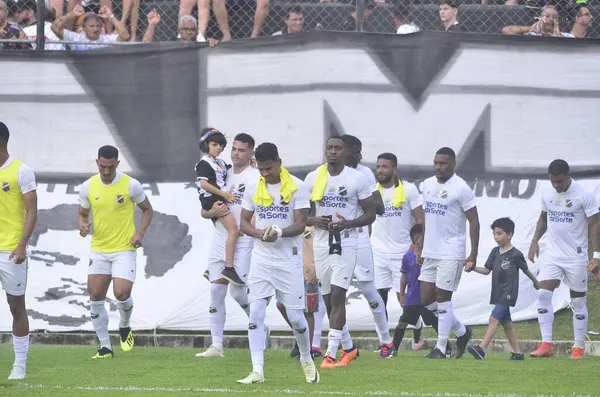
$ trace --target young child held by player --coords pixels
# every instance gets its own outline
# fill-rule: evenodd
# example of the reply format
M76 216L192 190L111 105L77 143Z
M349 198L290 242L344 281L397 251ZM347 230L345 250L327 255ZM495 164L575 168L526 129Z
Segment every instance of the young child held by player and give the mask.
M535 288L539 289L538 281L528 268L527 264L523 255L517 248L513 247L511 242L515 228L514 222L508 218L499 218L493 222L492 227L494 239L499 246L492 249L484 267L475 267L465 268L466 273L472 271L485 275L492 273L492 287L490 303L495 305L489 319L489 324L482 342L477 346L469 345L467 349L477 360L485 359L485 350L492 340L499 325L503 326L505 334L513 350L510 360L524 360L524 356L521 351L518 343L516 333L512 325L510 307L514 307L517 300L519 288L519 270L523 271L526 276L533 282Z
M227 190L226 183L227 171L231 167L218 157L227 145L227 141L224 135L218 130L211 128L206 128L201 131L200 146L203 155L200 161L195 166L197 177L199 198L203 209L207 211L211 210L215 202L232 202L237 199L231 192ZM225 262L225 267L221 275L230 282L243 287L244 283L236 272L233 265L236 242L239 234L239 230L233 214L230 213L218 219L227 230L227 234ZM212 218L213 223L217 223L217 218Z

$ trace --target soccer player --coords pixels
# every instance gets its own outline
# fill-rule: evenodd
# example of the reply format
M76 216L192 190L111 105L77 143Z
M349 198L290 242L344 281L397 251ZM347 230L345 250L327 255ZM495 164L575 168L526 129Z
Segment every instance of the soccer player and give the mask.
M372 191L365 176L357 170L345 166L347 151L345 142L340 137L332 137L327 140L325 152L327 163L307 175L305 181L311 194L311 216L307 222L316 228L313 244L315 266L329 319L330 327L327 352L320 368L331 368L347 365L358 356L358 349L353 344L348 331L343 337L343 330L346 323L346 294L351 282L357 260L358 240L359 228L367 228L375 219L375 205L372 195ZM339 362L335 362L337 350L341 342L343 351Z
M539 284L536 278L529 269L522 253L512 245L511 241L514 234L515 226L514 222L508 218L498 218L491 225L494 239L499 246L492 249L484 267L465 267L466 272L473 271L480 274L487 275L492 271L492 286L490 304L495 305L489 319L489 324L482 342L477 346L469 345L467 349L476 359L485 359L485 350L492 340L499 324L503 326L505 334L513 350L510 360L525 360L520 349L512 322L510 307L514 307L518 298L519 286L519 270L522 270L533 283L535 288L539 290Z
M218 157L227 145L227 141L224 135L219 131L209 127L202 130L200 136L200 149L203 155L200 161L196 164L195 169L197 176L199 198L204 211L210 211L215 203L224 200L231 203L237 199L226 187L227 171L231 167ZM227 212L221 218L213 217L212 220L216 225L218 219L227 231L227 235L225 253L225 266L222 272L221 276L230 282L239 286L244 286L244 282L236 272L233 262L236 244L239 232L235 217L231 213Z
M376 172L377 186L384 203L384 214L378 215L373 225L371 237L374 255L375 285L386 304L389 289L396 292L398 300L402 304L401 296L405 294L401 287L401 278L404 254L408 252L412 244L410 231L413 224L424 224L423 204L421 196L415 185L401 180L397 177L397 157L391 153L383 153L378 156ZM413 325L417 326L414 332L414 347L417 351L423 343L422 321L419 313Z
M310 206L307 190L304 183L290 174L282 164L277 147L271 143L263 143L256 148L255 155L257 167L261 175L260 179L246 188L242 202L241 231L255 239L248 281L248 297L250 304L250 321L248 334L253 370L247 377L237 381L242 384L264 383L264 320L267 306L273 294L284 305L300 350L300 361L307 383L319 383L319 374L310 355L310 340L307 322L303 312L305 308L304 283L302 256L302 238ZM255 226L250 222L255 215Z
M533 357L549 357L555 355L552 339L552 330L554 315L552 304L552 293L562 279L570 289L571 304L573 309L574 343L571 359L580 359L584 358L584 344L588 321L588 312L586 303L588 246L588 231L592 238L594 254L591 263L600 264L600 231L598 227L599 211L595 198L591 192L586 192L581 184L571 179L569 165L565 160L557 159L550 163L548 171L552 189L547 188L542 191L542 209L530 247L528 257L533 263L539 254L539 239L548 231L548 237L539 272L540 288L538 292L538 319L540 326L542 342L535 351L529 353Z
M229 282L222 274L225 268L225 252L228 233L221 222L217 221L208 258L208 277L210 284L210 295L209 318L212 344L205 352L195 354L199 357L223 357L223 337L226 318L226 308L225 299L228 291L233 298L249 316L249 309L246 288ZM247 187L260 178L260 172L250 164L254 154L255 140L249 134L241 133L235 137L232 145L231 154L232 167L227 170L225 185L228 191L235 196L235 200L227 204L220 201L215 203L210 211L202 210L202 216L207 219L220 218L231 212L239 226L242 207L242 198ZM243 284L245 284L250 267L250 260L254 241L253 237L241 235L237 240L235 245L234 266L235 273L239 275Z
M438 338L436 347L425 357L439 359L447 358L445 352L450 332L454 330L457 340L456 358L461 358L471 337L472 331L470 327L466 327L454 316L451 299L453 292L457 290L464 265L475 266L478 251L480 226L477 209L473 192L464 180L455 174L456 160L455 152L451 148L443 147L436 152L434 159L434 168L435 176L424 181L422 187L425 217L425 228L422 254L423 262L420 274L422 302L426 309L434 314L438 313ZM471 252L466 257L466 224L468 220Z
M7 148L10 135L8 127L0 121L0 272L0 281L6 293L7 300L13 319L12 333L13 347L15 357L13 367L8 380L26 379L26 365L29 346L29 325L25 303L28 266L26 250L37 220L37 189L35 176L32 169L19 160L9 155Z
M136 275L137 249L141 247L144 236L152 221L153 209L139 181L117 170L119 152L117 148L108 145L100 148L96 162L99 172L83 183L79 193L79 212L76 220L82 238L91 234L91 248L89 260L87 284L90 300L90 312L92 323L101 345L92 359L102 359L114 357L108 330L109 318L105 306L106 295L112 280L113 290L120 316L119 331L121 349L125 352L131 351L134 345L134 337L130 325L130 320L134 304L131 294ZM142 211L141 225L136 229L134 215L136 204ZM88 219L92 214L92 222Z
M389 329L386 309L387 299L387 295L383 296L378 292L375 283L373 254L370 240L371 228L371 224L367 227L362 227L358 228L357 257L354 275L358 282L359 288L365 297L372 312L376 326L376 330L380 341L380 346L379 350L381 358L391 358L393 355L393 347ZM361 164L362 154L362 142L354 136L350 135L344 135L340 137L346 145L348 153L345 162L346 166L353 168L362 173L367 180L376 206L376 214L382 215L385 210L380 191L378 190L376 180L372 171L367 167ZM349 333L347 325L343 330L344 334Z

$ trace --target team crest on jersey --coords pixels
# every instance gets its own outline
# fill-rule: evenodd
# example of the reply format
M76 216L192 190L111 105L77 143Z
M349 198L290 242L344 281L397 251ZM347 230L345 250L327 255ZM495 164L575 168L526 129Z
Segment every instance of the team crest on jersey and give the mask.
M347 193L347 188L344 186L340 186L338 189L338 194L341 196L346 196L348 192Z
M448 192L444 190L444 191L441 192L441 198L445 198L444 199L448 197Z
M2 185L2 191L7 192L11 191L10 190L10 182L3 182Z
M122 195L117 195L117 202L120 204L124 203L124 196Z
M280 204L285 205L289 204L289 203L285 201L282 195L280 195Z
M510 268L510 260L508 259L503 259L501 263L501 268L504 270L506 270Z
M567 208L571 208L573 204L571 199L567 199L565 203L565 205Z
M244 193L246 188L246 185L243 183L242 183L238 185L237 191L240 193Z

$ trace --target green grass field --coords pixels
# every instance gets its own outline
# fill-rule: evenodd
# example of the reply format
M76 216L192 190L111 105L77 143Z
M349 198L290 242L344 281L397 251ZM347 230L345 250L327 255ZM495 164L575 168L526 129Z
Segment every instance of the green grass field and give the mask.
M523 362L507 361L508 355L500 354L491 355L484 361L476 361L468 353L460 360L427 360L422 357L428 352L404 352L390 360L382 360L374 353L363 351L360 357L348 367L321 371L321 382L315 386L306 384L298 361L289 358L287 351L267 351L265 370L266 383L262 385L242 386L234 382L246 376L251 370L249 352L245 350L227 350L225 358L200 359L193 356L198 350L170 348L137 348L126 354L117 349L115 358L108 360L89 360L95 350L91 347L40 346L35 344L30 351L27 382L0 381L0 396L144 396L187 395L234 396L240 394L248 396L315 395L348 396L363 395L439 397L523 396L527 395L580 396L600 395L596 375L600 370L600 358L590 357L580 361L571 361L565 356L548 359L528 359ZM11 345L0 346L0 368L7 376L12 362Z

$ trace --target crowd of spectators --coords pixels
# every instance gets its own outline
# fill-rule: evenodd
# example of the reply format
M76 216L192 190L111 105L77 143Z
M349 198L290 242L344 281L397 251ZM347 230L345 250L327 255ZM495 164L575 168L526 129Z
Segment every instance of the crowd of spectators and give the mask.
M76 0L46 0L46 18L44 22L45 50L68 50L79 51L100 48L119 42L135 44L154 41L157 28L161 23L161 13L154 8L145 16L143 36L138 38L138 29L140 9L140 0L124 0L120 17L114 16L111 0L104 0L88 5L83 5ZM560 7L560 12L569 15L560 15L557 7L550 5L539 7L539 15L528 26L507 26L502 29L502 34L564 37L569 38L586 38L592 22L592 15L584 0L566 7ZM221 0L200 0L180 0L177 39L183 41L209 42L212 46L218 43L216 39L206 37L211 6L223 41L232 40L228 22L227 5ZM6 0L0 0L0 40L0 49L35 49L35 40L37 35L36 0L20 0L10 8ZM439 4L439 30L449 32L468 32L460 20L460 6L453 0L442 0ZM281 28L272 35L293 34L309 30L305 25L306 11L299 5L288 7L280 23ZM410 34L424 30L412 19L410 6L397 4L390 8L389 17L393 22L397 34ZM251 37L260 36L269 11L269 0L257 0ZM340 24L339 31L356 31L358 13L355 6ZM379 4L389 0L366 0L363 12L363 27L371 23L372 11ZM560 20L570 20L567 31L561 30ZM191 14L196 6L198 18ZM516 0L507 0L506 4L513 5ZM481 0L485 5L488 0Z

